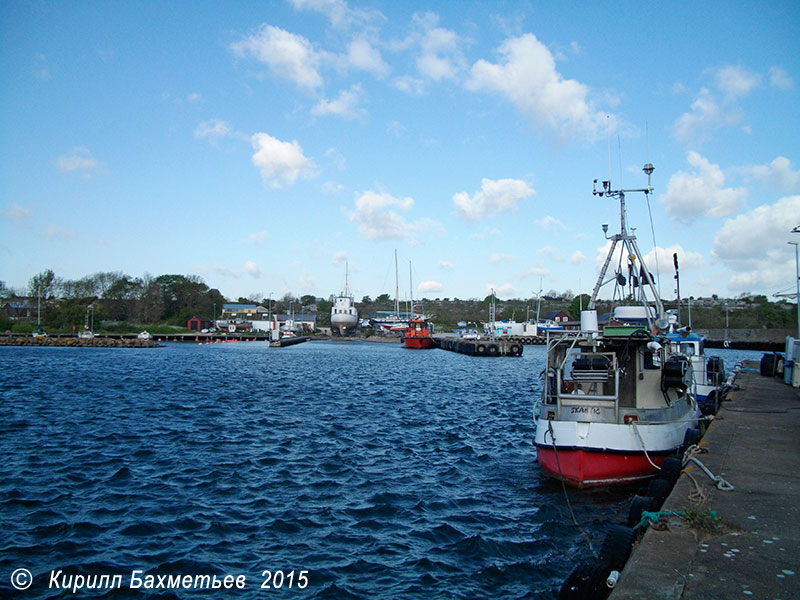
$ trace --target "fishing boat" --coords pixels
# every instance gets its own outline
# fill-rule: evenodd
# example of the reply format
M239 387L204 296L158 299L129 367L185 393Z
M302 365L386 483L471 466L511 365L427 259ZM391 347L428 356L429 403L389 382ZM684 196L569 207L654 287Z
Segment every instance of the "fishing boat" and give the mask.
M545 474L577 487L601 486L633 482L653 476L667 456L676 452L687 439L695 437L700 412L691 394L692 366L687 357L669 354L669 343L664 334L668 328L668 321L651 274L646 268L634 236L628 229L626 220L625 193L641 192L648 196L653 190L649 182L653 167L649 163L643 168L649 179L646 188L633 190L613 190L608 180L599 191L595 184L594 195L618 199L620 204L620 233L609 237L607 224L602 227L611 243L587 309L581 312L580 330L547 333L543 391L535 406L535 445L539 464ZM609 323L600 328L596 307L599 290L609 282L615 285L612 301L634 304L644 319L637 323ZM617 248L618 265L615 275L605 280Z
M410 320L408 328L403 339L403 343L406 348L415 349L428 349L435 348L437 344L432 335L433 331L433 324L422 318L415 317Z
M673 259L678 298L678 310L667 310L670 324L669 332L666 336L670 345L670 350L673 354L685 356L691 362L693 375L692 386L692 392L702 413L707 415L716 413L719 407L732 388L727 382L723 359L718 356L706 356L704 346L705 338L692 330L691 309L689 302L688 325L680 328L680 277L678 255L674 252Z
M346 276L344 289L341 294L335 297L331 309L330 321L332 335L343 336L351 335L356 332L358 321L358 312L355 306L354 298L349 291L348 284L348 268L346 264Z
M670 345L671 354L685 356L692 366L692 377L691 390L700 409L703 414L716 414L721 402L725 400L732 387L728 385L723 359L718 356L712 356L706 355L704 346L705 338L694 332L688 326L679 328L666 335Z

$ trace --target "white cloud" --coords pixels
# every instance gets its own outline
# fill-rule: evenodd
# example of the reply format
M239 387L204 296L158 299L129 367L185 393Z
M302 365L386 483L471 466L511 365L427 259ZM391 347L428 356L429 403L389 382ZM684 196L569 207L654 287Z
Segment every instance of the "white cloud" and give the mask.
M491 283L485 285L486 295L491 294L493 289L498 298L503 298L507 299L514 298L517 294L517 290L512 284L508 283L503 284L498 286Z
M535 221L542 229L546 229L550 228L556 230L562 230L566 229L565 225L558 219L552 216L548 215L542 219Z
M232 269L221 265L215 264L212 266L214 272L221 276L226 277L239 278L244 275L248 275L255 279L263 278L263 273L255 262L251 261L246 261L241 269Z
M263 274L258 266L255 262L251 261L246 261L244 265L244 272L254 278L261 278Z
M716 92L707 87L702 87L691 104L691 110L681 115L673 124L673 133L676 139L684 143L704 141L712 131L725 127L734 127L743 121L744 114L740 107L735 104L737 100L748 95L759 86L763 76L741 66L726 65L722 67L706 71ZM749 134L752 130L748 124L742 127L744 132ZM776 81L782 82L780 70L775 72ZM770 77L772 82L773 72L771 68ZM686 91L684 87L679 91Z
M726 66L718 69L713 73L718 87L727 97L732 99L749 94L759 83L761 79L759 75L741 66Z
M331 260L331 264L340 264L347 261L348 257L346 251L340 250L335 254Z
M769 183L786 193L791 193L800 191L800 171L792 170L790 160L784 157L779 156L768 165L758 165L742 168L743 172L748 176L763 182Z
M423 80L409 76L404 76L393 79L392 86L405 93L418 96L423 94L425 90L425 84Z
M263 231L255 233L249 235L247 241L248 244L256 246L263 246L270 238L269 231Z
M743 116L741 110L728 104L719 104L712 92L703 87L691 105L691 112L684 113L676 121L673 126L673 131L676 139L685 143L704 140L712 130L722 127L728 127L736 125L741 121Z
M265 133L257 133L252 136L251 141L255 152L252 158L253 163L260 171L263 179L270 182L272 186L278 188L295 182L299 176L310 177L313 173L313 162L304 155L302 149L297 141L283 142Z
M667 185L667 190L661 201L669 215L678 221L689 224L699 217L705 216L722 217L732 214L740 208L747 195L746 188L724 188L725 176L718 165L713 164L696 152L690 150L687 160L694 169L691 173L679 171L672 175Z
M776 66L772 66L769 70L769 78L771 86L779 89L786 90L793 88L793 81L785 70Z
M32 210L13 202L8 208L1 211L3 217L19 225L21 225L29 221L32 215Z
M301 87L312 90L322 86L323 82L322 78L318 71L320 56L314 49L311 43L304 37L264 23L257 32L230 45L233 52L240 57L249 56L267 65L275 75L289 80Z
M353 40L348 46L347 53L347 61L350 66L371 73L377 77L381 78L386 76L389 72L389 67L383 60L379 51L366 39L362 37Z
M546 246L537 250L537 254L541 256L551 257L556 255L559 251L554 247L550 246Z
M408 211L412 206L414 202L412 198L396 198L387 193L368 190L355 199L355 209L350 215L350 220L358 224L359 231L363 237L370 240L393 239L403 239L409 236L410 225L393 208L403 211Z
M227 137L231 132L230 124L222 120L216 119L210 119L199 123L194 132L194 138L201 139L205 138L213 141Z
M790 232L800 216L800 194L782 198L774 204L761 206L726 221L715 237L714 242L713 256L734 273L729 279L728 286L730 290L769 293L794 282L795 264L794 249L785 242L794 241Z
M421 52L416 61L418 71L425 77L434 81L440 81L444 79L454 80L459 72L465 67L465 61L459 47L460 38L454 31L438 27L438 15L429 12L423 15L414 15L414 23L420 30L419 48Z
M454 270L454 265L451 263L447 261L439 261L438 265L440 269L445 270L451 271Z
M417 287L417 292L422 293L440 292L445 288L440 282L432 280L427 280L419 283Z
M356 25L367 26L385 21L385 17L378 11L374 9L352 9L345 0L288 0L296 10L310 10L321 14L328 18L334 28L341 29Z
M497 92L504 96L522 113L536 125L546 125L563 136L578 135L594 139L607 122L606 114L595 110L588 99L590 90L587 86L573 79L565 79L556 69L555 60L549 49L532 34L526 34L518 37L505 40L498 49L500 60L496 65L484 60L477 61L472 67L470 77L466 85L472 91Z
M654 273L659 270L665 273L671 271L674 275L673 255L677 253L679 264L679 268L681 273L688 271L700 269L707 266L702 254L685 250L679 245L674 245L667 247L655 247L643 256L643 258L649 269Z
M366 113L363 109L358 108L358 104L363 93L361 86L355 83L349 90L342 90L337 98L329 101L323 98L311 111L315 116L322 116L333 115L351 119Z
M477 220L489 216L500 214L516 208L520 200L532 196L535 192L525 181L510 179L492 180L485 178L482 181L481 190L475 193L471 199L466 192L457 193L452 197L459 216L468 220Z
M510 262L515 261L517 257L509 254L499 253L493 253L490 258L491 263Z
M340 194L344 192L344 186L340 183L332 181L328 181L323 184L322 189L324 193L331 195L336 195Z
M439 82L443 80L455 80L460 72L464 70L466 63L460 47L462 40L459 35L452 30L439 27L439 16L431 11L423 14L414 14L413 19L413 31L404 39L393 43L392 48L397 51L402 50L412 50L417 52L416 63L417 70L422 79ZM408 92L420 93L424 85L423 81L407 77L395 80L395 86Z
M573 265L580 265L586 262L587 258L580 250L575 250L571 256L569 262Z
M56 162L57 168L62 172L70 172L74 171L84 173L86 177L91 177L91 175L98 171L100 165L94 157L89 149L82 147L74 147L68 154L60 156Z

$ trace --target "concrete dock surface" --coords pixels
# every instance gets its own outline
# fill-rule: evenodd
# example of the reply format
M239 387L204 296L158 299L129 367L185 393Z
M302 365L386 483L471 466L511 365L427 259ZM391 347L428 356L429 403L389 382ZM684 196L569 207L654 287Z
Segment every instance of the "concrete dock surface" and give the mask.
M713 475L722 477L735 488L730 491L721 491L697 464L690 464L688 470L692 478L683 473L661 509L661 513L683 511L683 516L662 515L662 524L649 528L634 549L611 595L611 600L642 599L692 600L748 598L789 600L800 598L800 391L784 384L782 378L760 376L757 362L747 362L734 381L740 389L733 391L704 436L700 446L708 452L696 456Z

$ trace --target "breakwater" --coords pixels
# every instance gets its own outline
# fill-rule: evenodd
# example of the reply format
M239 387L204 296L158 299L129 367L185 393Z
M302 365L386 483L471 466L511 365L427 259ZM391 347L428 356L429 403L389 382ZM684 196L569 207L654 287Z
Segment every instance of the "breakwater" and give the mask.
M18 336L9 335L0 337L0 346L30 346L53 347L90 347L113 348L156 348L161 345L155 340L142 340L137 338L111 337L96 337L89 339L74 337L44 337Z

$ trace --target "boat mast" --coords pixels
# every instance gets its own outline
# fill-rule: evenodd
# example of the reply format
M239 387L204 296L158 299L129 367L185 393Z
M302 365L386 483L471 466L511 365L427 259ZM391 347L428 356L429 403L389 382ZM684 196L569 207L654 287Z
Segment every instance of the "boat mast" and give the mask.
M413 292L412 274L411 267L411 262L409 259L409 274L410 296L410 313L413 317L414 313Z
M663 305L651 275L644 262L636 241L636 236L628 232L626 218L625 193L641 192L648 196L653 190L650 179L654 168L652 164L648 163L642 168L648 178L647 188L622 190L612 190L610 180L602 182L603 189L598 191L596 185L598 180L594 180L593 195L613 197L618 197L620 202L620 233L608 238L612 243L593 291L588 307L591 311L595 309L597 297L600 289L605 283L606 274L618 242L622 242L622 250L627 249L629 255L636 259L640 266L640 280L644 279L653 294L653 300L656 309L657 317L663 316ZM645 306L648 323L651 319L646 298L642 293L642 301ZM607 234L608 226L603 224L603 232Z
M399 287L398 268L397 255L397 251L395 248L395 260L396 282L395 305L395 315L399 317Z

